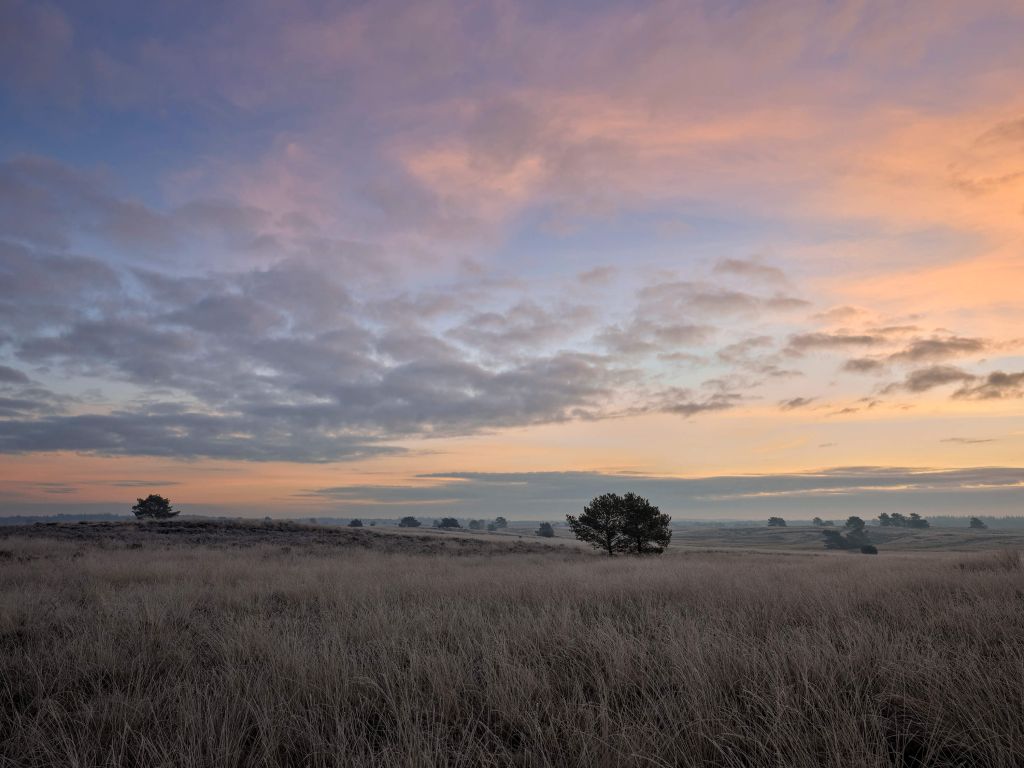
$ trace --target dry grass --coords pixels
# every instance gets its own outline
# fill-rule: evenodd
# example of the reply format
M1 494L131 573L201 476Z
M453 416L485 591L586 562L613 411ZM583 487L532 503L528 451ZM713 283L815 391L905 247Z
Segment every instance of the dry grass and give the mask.
M336 548L145 548L14 537L1 542L0 575L0 766L842 766L1020 766L1024 749L1024 575L1019 569L959 567L964 557L916 556L684 554L644 560L579 556L555 549L506 557L417 555Z

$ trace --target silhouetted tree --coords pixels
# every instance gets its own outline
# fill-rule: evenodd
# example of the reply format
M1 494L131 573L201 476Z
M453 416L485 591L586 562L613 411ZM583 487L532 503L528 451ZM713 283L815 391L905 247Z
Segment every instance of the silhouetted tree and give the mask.
M419 520L413 516L404 516L399 522L399 527L410 527L408 528L420 527L421 524Z
M363 523L361 519L354 519L349 522L348 527L363 527Z
M819 517L814 517L812 521L812 525L816 527L821 527L825 525L825 522Z
M485 521L481 520L470 520L467 527L471 530L479 530L483 529L485 525Z
M660 554L669 545L671 538L671 517L663 513L646 499L628 491L622 498L624 509L624 519L623 536L630 541L629 551L639 555L646 554Z
M907 523L907 518L900 513L891 513L890 518L890 522L891 526L896 527L906 527Z
M556 536L553 526L548 522L541 522L535 534L542 537L549 538Z
M969 527L972 529L987 529L988 527L986 523L977 517L970 517Z
M178 514L180 510L174 510L171 506L169 499L156 494L151 494L144 499L139 497L136 504L131 509L137 518L142 519L146 518L161 519L168 519Z
M490 532L495 532L497 529L497 525L493 522L488 522L486 526L486 530Z
M878 515L879 524L884 527L888 527L892 525L892 519L888 513L884 512Z
M917 513L911 513L907 521L907 526L911 528L920 529L929 528L931 524Z
M770 517L768 520L768 526L773 527L786 527L786 522L783 518L779 517Z
M458 528L462 528L459 522L456 518L450 517L444 517L437 525L437 527L445 529Z
M861 518L857 516L850 516L845 523L845 528L852 530L863 530L865 526L865 521Z
M623 534L625 512L621 497L616 494L610 493L595 497L584 509L583 514L578 517L567 515L566 520L575 537L612 556L617 552L627 551L630 543L624 539Z
M508 524L506 518L499 516L494 519L494 524L497 529L502 529L507 528Z

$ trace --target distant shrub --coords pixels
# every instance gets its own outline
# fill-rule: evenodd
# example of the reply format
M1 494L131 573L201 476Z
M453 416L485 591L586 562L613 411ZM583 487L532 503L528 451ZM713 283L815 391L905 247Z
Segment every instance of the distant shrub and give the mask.
M482 520L470 520L467 527L471 530L483 530L486 525L486 521Z
M812 525L816 527L821 527L825 525L825 521L819 517L814 517L812 521Z
M876 555L878 554L878 550L876 546L871 544L865 544L860 547L860 552L863 554Z
M490 532L493 532L498 530L498 529L497 525L493 522L488 522L486 526L486 530Z
M177 515L180 511L172 509L169 499L156 494L151 494L144 499L139 497L136 504L131 509L137 518L142 519L150 518L153 519L167 519Z
M450 517L446 517L435 523L436 527L445 529L462 528L459 522L456 518Z
M841 531L830 529L822 531L825 549L841 549L845 550L861 548L865 546L871 546L868 541L867 532L862 528L849 529L845 536Z
M501 516L495 518L493 525L498 529L502 529L507 528L508 524L507 519Z
M412 516L406 516L401 519L399 523L399 527L413 528L418 527L421 525L420 521L416 518Z
M783 518L779 517L770 517L768 520L768 526L773 527L786 527L786 522Z
M980 530L987 529L988 525L978 517L970 517L969 527L972 529L976 529Z
M352 519L348 524L349 527L363 527L363 523L361 519Z
M536 535L547 538L555 537L554 527L548 522L542 522L539 526L536 532Z

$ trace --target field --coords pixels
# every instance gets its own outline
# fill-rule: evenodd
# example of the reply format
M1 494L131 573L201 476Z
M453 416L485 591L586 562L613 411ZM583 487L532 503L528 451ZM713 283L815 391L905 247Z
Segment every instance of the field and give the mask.
M602 558L559 538L549 543L515 532L487 535L331 529L281 524L239 526L180 522L153 525L97 524L0 529L0 766L20 766L994 766L1021 766L1024 756L1024 574L1005 537L958 539L964 552L941 550L927 531L874 557L810 549L796 529L767 540L718 528L686 538L661 558Z

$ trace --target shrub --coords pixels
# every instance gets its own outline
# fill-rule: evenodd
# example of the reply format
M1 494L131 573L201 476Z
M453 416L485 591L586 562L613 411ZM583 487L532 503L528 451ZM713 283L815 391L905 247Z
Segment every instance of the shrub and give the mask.
M547 538L555 537L554 527L548 522L542 522L539 526L536 532L536 535Z
M420 527L421 523L418 519L412 516L404 516L400 521L398 525L401 527L411 528Z
M352 519L348 524L349 527L363 527L363 523L361 519Z
M435 523L436 527L444 529L462 528L459 522L456 518L451 517L446 517Z
M878 550L876 546L871 544L865 544L860 547L860 552L863 554L876 555L878 554Z
M988 528L987 524L977 517L970 517L969 527L972 529L977 529L982 530Z

